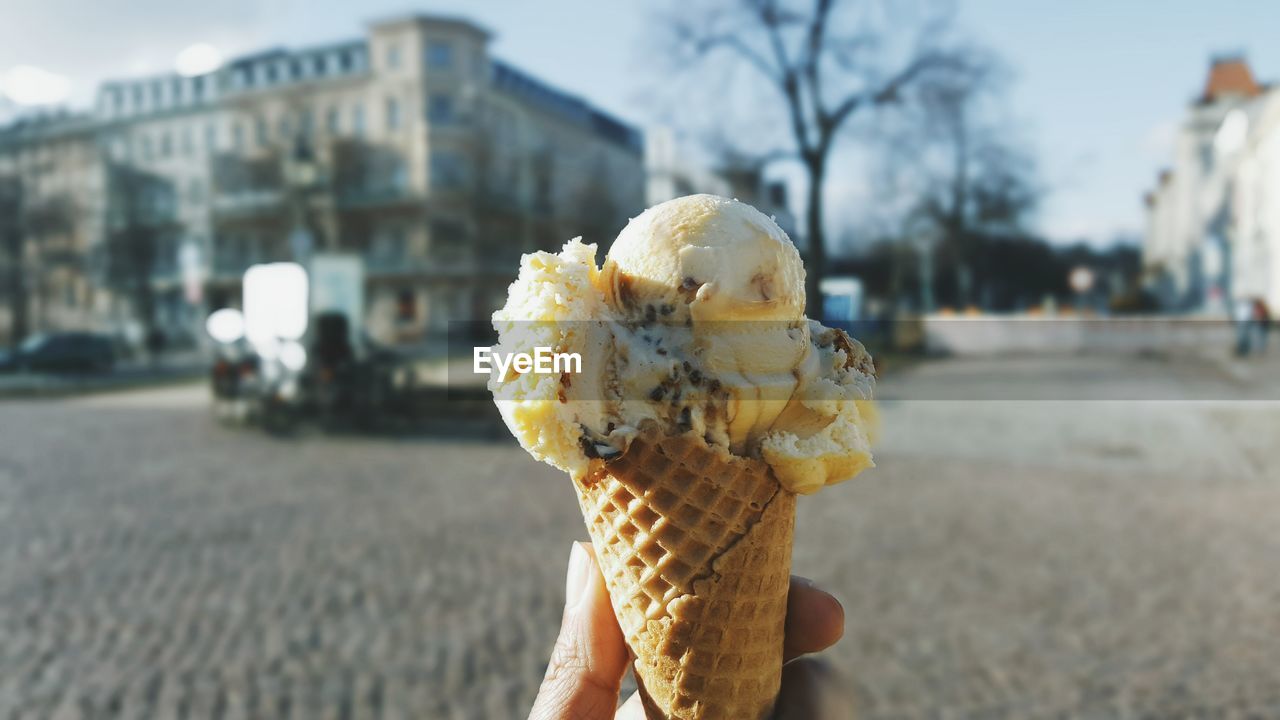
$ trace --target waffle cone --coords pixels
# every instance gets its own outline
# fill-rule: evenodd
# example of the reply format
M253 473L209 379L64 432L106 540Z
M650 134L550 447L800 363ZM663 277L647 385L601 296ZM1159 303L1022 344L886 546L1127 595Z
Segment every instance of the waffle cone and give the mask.
M580 503L619 623L634 658L634 672L649 720L755 720L769 716L780 686L796 497L783 489L763 460L736 457L689 434L669 435L650 425L617 458L593 460L590 471L576 482Z

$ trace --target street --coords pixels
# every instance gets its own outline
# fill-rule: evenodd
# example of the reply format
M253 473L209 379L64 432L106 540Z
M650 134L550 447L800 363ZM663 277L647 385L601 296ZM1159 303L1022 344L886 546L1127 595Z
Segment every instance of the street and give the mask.
M511 439L383 439L308 435L288 441L214 423L202 384L0 405L0 718L523 718L539 682L559 621L569 543L586 537L569 484L558 472L529 458ZM1027 379L1053 400L966 401L889 399L876 469L852 482L800 501L794 569L836 592L847 613L846 636L829 655L847 677L864 718L1280 717L1280 530L1280 464L1273 441L1280 433L1280 402L1233 399L1249 393L1193 368L1163 376L1143 364L1174 361L1095 357L1086 360L1100 400L1074 401L1072 360L1003 359L925 362L893 374L881 389L886 398L929 397L932 388L997 386L1009 378ZM1132 377L1174 377L1159 400L1137 401L1123 391Z

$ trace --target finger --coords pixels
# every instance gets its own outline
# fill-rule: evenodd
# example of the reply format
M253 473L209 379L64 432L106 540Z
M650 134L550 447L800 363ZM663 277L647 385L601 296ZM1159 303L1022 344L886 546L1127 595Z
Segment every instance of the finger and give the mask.
M855 716L855 697L849 684L829 663L817 658L803 658L784 666L781 689L775 707L774 720L853 720Z
M628 657L624 639L613 612L600 570L590 546L574 542L566 584L566 603L560 634L555 645L545 677L530 715L530 720L608 720L613 718Z
M835 597L817 587L810 580L797 576L792 576L788 600L784 647L784 663L804 654L818 652L831 646L842 637L844 626L844 609Z

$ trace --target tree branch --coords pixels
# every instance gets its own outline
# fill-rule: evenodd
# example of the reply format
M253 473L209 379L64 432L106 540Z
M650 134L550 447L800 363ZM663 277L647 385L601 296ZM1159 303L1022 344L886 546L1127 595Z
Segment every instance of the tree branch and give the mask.
M875 89L854 94L845 99L830 115L830 126L832 133L857 109L864 104L880 105L895 101L903 88L925 72L946 64L947 57L936 53L926 53L914 59L904 68L882 85Z
M804 70L809 86L809 91L813 117L817 120L820 134L826 125L827 112L823 98L821 76L820 78L822 56L824 49L827 24L832 7L832 0L815 0L814 14L808 28L808 40L804 57Z
M815 149L805 117L798 70L792 63L780 30L785 18L777 11L776 3L771 0L767 0L758 4L756 8L758 19L767 32L777 65L781 70L781 90L786 100L793 130L800 153L806 160L810 159Z
M737 54L781 89L783 84L781 72L769 62L765 56L742 40L741 36L730 32L714 34L700 34L685 23L675 23L675 30L678 40L690 46L694 53L700 56L708 55L719 49L729 50Z

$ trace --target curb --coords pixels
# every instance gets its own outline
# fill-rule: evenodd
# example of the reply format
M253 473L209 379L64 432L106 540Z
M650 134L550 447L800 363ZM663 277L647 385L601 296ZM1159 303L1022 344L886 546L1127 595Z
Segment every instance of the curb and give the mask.
M177 371L171 374L106 381L72 381L56 384L7 387L0 387L0 401L11 399L54 399L68 397L92 395L185 384L205 379L205 370L191 370L189 371Z

